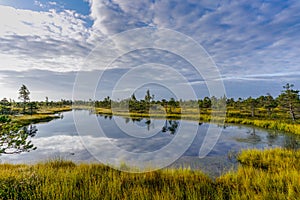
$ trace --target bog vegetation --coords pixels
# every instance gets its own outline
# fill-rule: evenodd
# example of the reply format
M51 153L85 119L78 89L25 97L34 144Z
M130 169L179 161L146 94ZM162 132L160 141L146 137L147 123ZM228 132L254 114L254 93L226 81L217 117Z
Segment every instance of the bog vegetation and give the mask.
M297 199L300 195L300 150L273 149L264 151L254 150L244 150L236 157L240 164L237 170L223 175L214 180L199 171L194 171L187 169L168 169L146 173L132 174L121 172L100 164L83 164L77 165L69 161L56 160L33 165L18 165L0 164L0 199ZM132 118L147 117L161 117L207 121L220 117L225 117L225 122L253 125L269 129L275 129L293 133L300 134L300 108L299 91L293 89L293 84L286 84L279 96L274 97L269 94L257 98L237 99L222 97L207 97L197 100L175 100L174 98L158 100L148 90L144 99L137 99L133 93L130 98L118 101L111 100L109 96L101 100L78 101L72 102L71 100L51 101L46 96L45 101L30 101L30 90L23 84L19 91L19 102L4 97L0 102L0 154L11 154L34 150L34 146L29 140L37 131L36 127L30 124L42 121L48 121L60 116L52 114L63 111L71 110L74 103L78 108L92 109L98 113L114 114L128 116Z
M295 152L291 150L277 149L263 151L255 150L247 150L242 152L238 157L240 164L237 171L233 171L226 174L213 180L201 172L188 169L167 169L145 173L128 173L115 170L107 166L99 164L83 164L77 165L69 161L56 160L33 165L14 165L4 164L0 165L0 199L7 199L91 199L191 199L297 199L300 195L300 151Z

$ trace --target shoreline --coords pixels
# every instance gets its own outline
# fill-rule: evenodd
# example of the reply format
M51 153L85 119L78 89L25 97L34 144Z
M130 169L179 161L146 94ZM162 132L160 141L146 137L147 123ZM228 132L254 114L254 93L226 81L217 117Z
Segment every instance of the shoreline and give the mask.
M48 122L55 119L59 118L59 116L56 116L57 113L66 112L78 109L87 110L93 110L97 114L102 114L112 116L114 115L117 116L133 118L145 118L149 117L157 119L181 120L188 120L195 121L199 123L205 123L205 122L218 124L247 125L254 126L262 129L279 131L293 134L300 135L300 123L289 123L285 121L278 120L264 119L255 119L243 118L227 117L221 118L217 116L212 118L212 116L208 114L197 114L193 113L185 114L169 114L165 115L161 113L153 113L149 114L145 113L130 113L122 111L117 111L112 113L111 109L98 108L88 107L78 107L66 106L68 107L56 108L51 108L40 110L37 114L30 115L13 116L12 121L25 126L33 123L37 123Z
M66 107L58 108L50 108L42 110L38 110L40 111L36 113L31 115L28 114L16 116L10 116L12 120L12 123L16 123L17 125L26 126L31 124L35 124L39 123L48 122L52 121L52 120L60 118L59 116L55 115L55 114L63 112L72 111L72 107L70 106Z
M160 119L165 119L165 117L168 119L175 119L173 120L179 119L195 121L201 122L218 123L225 124L225 123L237 125L250 125L269 130L275 130L293 134L300 135L300 124L296 123L287 123L287 122L268 119L256 119L242 118L226 117L222 118L216 117L212 118L209 114L180 114L182 115L174 114L169 114L165 115L153 113L149 114L141 113L128 113L116 111L113 114L111 109L95 108L96 114L105 114L113 116L113 115L118 116L134 118L145 118L150 117Z

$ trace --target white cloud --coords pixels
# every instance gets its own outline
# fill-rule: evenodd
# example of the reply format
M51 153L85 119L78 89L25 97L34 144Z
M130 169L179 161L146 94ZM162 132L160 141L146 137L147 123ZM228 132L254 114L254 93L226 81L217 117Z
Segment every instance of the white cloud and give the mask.
M275 74L285 80L299 70L300 56L300 40L299 31L300 13L299 15L300 2L294 0L290 1L268 1L262 2L257 0L249 2L245 0L237 1L230 1L188 0L184 1L174 0L167 1L159 0L124 1L120 0L85 0L90 2L91 15L87 16L82 15L75 11L67 10L60 12L54 10L60 3L53 0L44 5L36 0L37 5L53 8L48 11L41 12L17 9L10 7L0 6L0 19L5 19L0 21L0 69L20 71L38 69L65 72L78 70L79 65L90 51L104 39L116 33L134 28L148 26L162 28L170 28L190 36L202 45L212 57L218 66L224 78L228 80L239 80L244 79L258 81L258 77L251 77L260 74ZM115 46L118 51L124 44L133 45L140 42L133 40L140 37L132 37L134 39L121 41ZM186 68L181 71L196 83L203 80L196 79L190 70L183 72ZM130 55L122 60L130 63L144 56L129 57ZM94 23L91 28L85 24L85 19L93 19ZM182 45L175 48L183 49ZM97 66L98 70L104 66ZM153 42L149 39L149 43Z
M105 34L114 34L123 31L142 26L147 26L152 23L152 4L147 0L138 1L134 2L128 2L117 0L110 1L102 0L90 0L91 10L91 16L94 20L94 24L93 29L98 30Z
M5 20L0 20L0 55L1 59L0 66L2 70L14 70L41 69L57 71L72 71L78 69L78 63L83 60L86 55L89 51L92 45L87 42L91 31L86 27L85 23L82 19L78 18L75 12L67 10L59 13L54 10L50 10L47 12L41 12L17 9L10 7L0 6L0 18Z
M45 8L46 6L47 5L43 4L39 1L35 0L34 3L34 5L39 6L41 8Z
M300 3L292 1L278 3L254 1L250 2L245 0L241 1L198 1L192 0L184 2L180 1L156 1L146 0L135 2L117 0L109 1L104 1L90 0L91 6L91 15L95 21L93 28L107 34L112 34L138 27L145 25L174 29L191 36L204 46L206 50L210 53L224 74L234 72L235 70L236 74L247 75L255 73L259 70L263 73L269 73L275 70L289 72L293 72L299 69L298 65L300 58L295 55L300 53L299 42L299 24L300 17L298 12ZM277 56L280 51L280 57Z
M57 2L51 2L50 0L49 4L52 5L57 5Z
M260 70L264 73L278 69L291 72L296 70L295 65L300 62L297 55L299 51L299 40L297 34L299 27L296 23L300 16L296 12L300 4L296 2L287 2L284 7L270 2L263 3L256 1L250 3L246 1L231 1L221 2L201 1L189 0L184 3L180 1L158 1L144 0L136 2L127 2L119 0L108 1L104 0L89 0L91 8L91 17L94 21L93 27L87 28L83 19L87 17L70 10L58 13L54 9L47 12L38 12L22 10L0 6L0 17L8 19L0 21L0 54L20 55L19 60L24 60L24 57L34 57L33 62L36 63L34 68L57 70L74 70L76 65L94 45L90 44L97 44L107 36L137 27L148 26L155 26L161 28L171 28L182 32L192 37L202 44L215 60L224 74L234 70L240 73L250 74L255 70ZM18 61L18 57L14 59L6 59L6 63L18 63L17 70L31 67L23 61ZM49 59L55 59L57 65L49 67ZM284 68L280 67L284 62L289 66ZM36 57L45 58L45 60L34 60ZM281 52L280 57L276 56L277 52ZM53 5L57 2L47 2ZM295 24L293 27L289 23ZM5 55L1 57L10 57Z

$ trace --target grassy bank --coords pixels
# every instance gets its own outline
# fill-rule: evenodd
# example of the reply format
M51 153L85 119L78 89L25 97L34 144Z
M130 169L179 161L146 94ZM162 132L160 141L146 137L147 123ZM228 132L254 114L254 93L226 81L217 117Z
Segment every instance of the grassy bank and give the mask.
M230 118L226 118L225 122L228 123L240 124L247 125L251 125L267 129L277 130L280 131L287 132L295 134L300 134L300 124L298 123L294 123L278 120L271 120L265 119L267 120L261 119L252 119L232 118L228 117Z
M243 118L231 117L225 116L225 123L239 124L246 125L251 125L263 128L268 129L276 130L296 134L300 134L300 122L292 122L287 120L271 119L248 118L244 117ZM165 114L163 113L130 113L123 111L114 111L113 114L111 109L96 108L96 112L100 114L112 115L134 118L149 117L158 118L165 119L163 118L172 119L178 119L193 120L201 122L209 122L212 120L212 116L210 111L198 113L194 112L192 109L190 113L184 113L180 114L170 113ZM220 117L215 113L213 113L214 117L213 117L213 121L217 123L220 122L224 123L224 118Z
M18 124L22 126L25 126L31 124L39 123L44 122L48 122L54 119L59 118L59 116L57 116L50 114L34 114L32 115L14 116L12 122Z
M60 112L70 111L73 109L69 106L64 106L66 107L44 107L38 110L37 113L30 115L29 114L23 115L11 116L12 120L12 122L19 125L24 126L31 124L33 124L43 122L48 122L54 119L56 119L60 117L56 115L53 115Z
M0 165L0 198L5 199L297 199L300 194L300 152L278 149L274 149L265 151L253 150L248 150L244 151L239 155L238 159L241 163L237 171L228 173L214 180L211 179L199 171L194 171L186 169L168 169L146 173L136 174L121 172L100 164L84 164L76 165L71 162L58 160L42 164L28 165L14 165L4 164Z
M37 113L40 114L55 114L61 112L71 111L72 110L72 106L64 106L60 107L43 107L39 109Z
M245 150L239 155L238 159L241 164L237 171L229 173L217 179L217 183L223 192L221 194L232 199L299 199L300 195L300 150L296 151L280 149L271 149L269 150Z

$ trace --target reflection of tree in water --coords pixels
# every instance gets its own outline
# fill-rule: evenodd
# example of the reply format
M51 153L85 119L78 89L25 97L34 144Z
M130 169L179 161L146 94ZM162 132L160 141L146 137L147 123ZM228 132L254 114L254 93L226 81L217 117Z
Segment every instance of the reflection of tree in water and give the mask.
M149 131L150 130L151 120L148 118L147 118L145 123L147 126L147 130Z
M108 119L107 118L111 120L112 119L112 115L104 115L104 119ZM100 116L102 116L101 114Z
M272 146L276 141L278 137L278 134L276 133L271 133L269 132L267 136L268 144L270 146Z
M142 121L143 118L132 117L132 119L131 117L132 122L138 122Z
M153 126L152 120L148 117L145 118L133 116L128 116L130 117L124 117L125 122L126 124L130 122L130 120L134 123L141 122L145 124L147 128L148 132L150 130L151 126ZM175 134L177 130L179 123L178 121L174 120L165 120L164 126L162 128L162 132L170 132L170 134ZM112 115L103 115L101 114L96 116L104 117L104 119L108 119L106 118L112 119ZM199 126L203 125L201 124L203 123L199 123ZM142 121L145 120L145 122Z
M260 142L261 141L261 137L260 136L256 134L256 130L253 126L252 128L252 132L251 130L246 133L248 133L248 137L247 138L249 143L256 144Z
M178 127L178 121L172 120L165 120L164 126L162 128L162 132L170 132L170 134L175 134ZM145 123L147 126L147 130L149 131L152 124L152 122L150 118L145 118ZM143 119L141 118L139 121L140 121Z
M221 128L225 130L228 126L227 124L217 124L217 127Z
M112 115L106 114L101 114L97 113L96 116L99 117L103 117L105 119L110 119L111 120L112 119Z
M29 139L29 137L34 137L38 130L37 130L36 126L31 125L27 127L25 127L19 128L18 126L10 124L2 124L0 128L0 154L13 154L25 152L28 152L36 149Z
M179 125L178 121L172 120L165 120L165 123L162 129L162 132L168 132L168 130L171 134L175 134L176 131L178 127L178 123Z
M300 149L300 142L299 142L300 140L297 140L296 137L291 137L293 136L286 135L284 138L284 145L283 143L284 148L291 149Z
M247 133L247 137L245 138L239 138L235 139L239 142L242 142L254 144L254 145L259 143L261 141L261 137L260 136L256 134L256 130L253 126L252 128L253 129L246 132Z

